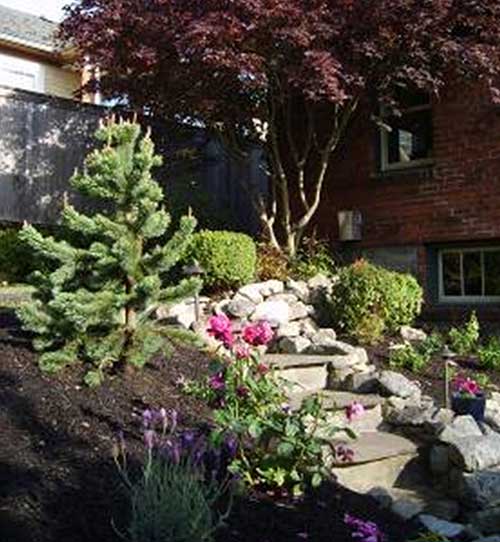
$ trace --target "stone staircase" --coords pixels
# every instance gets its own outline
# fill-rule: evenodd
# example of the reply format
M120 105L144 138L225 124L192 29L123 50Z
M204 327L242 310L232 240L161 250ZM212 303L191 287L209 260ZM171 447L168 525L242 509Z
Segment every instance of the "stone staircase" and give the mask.
M328 460L332 472L342 485L360 493L368 493L377 499L382 506L386 506L405 519L424 513L430 512L442 519L450 521L456 514L456 503L422 483L429 475L425 462L421 456L419 442L397 433L384 421L384 412L390 401L388 394L382 394L367 387L368 392L351 391L353 373L359 381L366 381L376 370L369 363L365 353L354 347L352 351L334 355L302 355L268 354L265 359L287 383L286 388L292 409L298 408L304 399L312 395L320 396L324 408L327 412L328 423L336 427L347 426L357 434L357 440L351 440L345 432L336 433L330 443L331 449L343 443L354 452L352 461L344 463L330 456ZM344 409L354 401L365 406L365 415L348 424ZM352 367L362 369L353 372Z

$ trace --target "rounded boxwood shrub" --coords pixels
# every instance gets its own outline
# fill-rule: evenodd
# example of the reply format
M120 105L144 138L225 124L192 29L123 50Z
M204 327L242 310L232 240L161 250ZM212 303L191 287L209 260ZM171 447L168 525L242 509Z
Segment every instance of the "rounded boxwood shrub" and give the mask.
M206 287L212 290L238 287L250 282L255 278L257 257L256 245L250 236L245 234L227 231L214 231L204 230L194 234L189 248L186 260L191 261L196 260L206 272L203 278Z
M370 342L374 342L384 332L394 333L403 325L410 325L420 312L423 300L423 291L417 281L412 275L388 270L363 260L359 260L349 266L343 268L339 271L338 278L333 290L331 303L332 313L335 324L345 332L361 340L370 338ZM373 326L374 319L378 325ZM368 324L369 330L365 329Z

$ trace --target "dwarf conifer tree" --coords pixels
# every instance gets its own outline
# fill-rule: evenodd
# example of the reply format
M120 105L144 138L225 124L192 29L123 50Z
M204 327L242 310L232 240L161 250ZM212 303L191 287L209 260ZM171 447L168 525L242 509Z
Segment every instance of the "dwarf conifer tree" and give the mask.
M163 285L162 276L178 262L190 240L197 221L191 216L182 217L178 230L166 240L171 218L162 206L164 196L160 185L152 178L151 169L161 164L161 158L154 153L154 145L148 134L142 135L140 126L134 122L112 121L101 126L96 135L103 145L87 157L83 171L76 173L71 180L72 186L82 194L103 201L102 210L91 215L82 214L66 203L62 215L65 241L44 235L30 225L25 225L20 235L34 252L34 258L44 263L32 276L36 290L33 302L23 306L18 313L25 327L36 335L34 346L41 352L40 363L43 370L53 372L80 359L90 366L84 380L91 386L101 382L106 370L115 364L141 367L153 356L170 348L169 343L172 339L186 339L188 334L176 328L161 326L151 318L158 306L175 302L194 294L199 285L196 279L186 279L175 285Z

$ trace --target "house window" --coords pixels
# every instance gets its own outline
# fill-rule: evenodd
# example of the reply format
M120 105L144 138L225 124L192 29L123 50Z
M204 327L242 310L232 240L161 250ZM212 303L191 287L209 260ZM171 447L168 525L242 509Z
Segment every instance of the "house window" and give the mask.
M439 252L439 301L444 302L500 302L500 247L490 247L487 248L447 249Z
M38 63L9 55L0 54L0 85L3 85L24 90L40 92L44 92L43 67Z
M407 95L401 100L403 105L399 116L389 114L382 109L382 117L384 126L380 127L380 138L381 170L390 170L429 165L432 161L433 136L432 117L432 109L428 96L420 94Z

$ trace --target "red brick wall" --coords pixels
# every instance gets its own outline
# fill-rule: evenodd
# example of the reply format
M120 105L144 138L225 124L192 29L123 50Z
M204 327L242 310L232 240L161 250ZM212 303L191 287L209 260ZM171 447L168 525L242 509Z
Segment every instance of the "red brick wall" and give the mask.
M366 115L361 114L350 130L346 144L330 171L325 194L317 220L318 230L333 241L338 239L336 211L353 208L361 210L363 217L363 239L359 247L371 247L404 244L418 244L467 240L482 240L500 238L500 109L495 109L486 95L476 91L460 89L443 97L433 106L434 142L434 167L429 171L406 171L400 174L393 173L380 176L377 171L376 128Z

